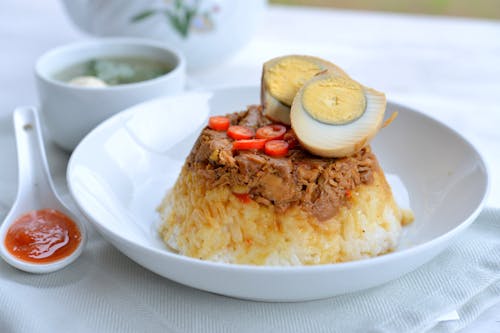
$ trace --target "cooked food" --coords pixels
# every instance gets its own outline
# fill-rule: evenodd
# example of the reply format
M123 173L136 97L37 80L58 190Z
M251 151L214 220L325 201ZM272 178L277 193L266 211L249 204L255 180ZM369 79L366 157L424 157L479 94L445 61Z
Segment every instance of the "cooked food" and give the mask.
M264 265L302 265L334 263L376 256L394 249L401 232L402 213L395 203L390 189L373 153L367 146L351 156L340 158L322 158L312 155L301 147L290 129L267 131L276 135L270 142L286 142L289 148L284 156L269 154L264 150L254 148L260 145L260 139L233 140L226 131L205 127L191 152L172 191L165 197L159 209L164 224L160 232L167 245L181 254L197 258L230 263ZM240 126L257 133L273 125L270 120L262 115L261 107L253 106L244 112L228 115L231 126ZM246 142L248 147L234 149L235 144L241 141Z
M412 215L397 206L383 172L368 143L382 126L386 103L385 95L358 83L333 64L317 58L302 56L289 56L273 59L264 65L262 84L262 105L248 107L245 111L210 118L190 153L172 190L166 195L158 209L163 223L159 232L167 246L181 254L199 259L239 264L264 265L306 265L336 263L372 257L389 252L397 246L403 224L408 223Z
M326 73L314 77L302 86L294 99L291 111L291 123L302 145L314 154L325 157L340 157L352 154L368 144L382 126L386 107L386 99L384 94L372 89L363 86L349 78Z
M278 57L265 62L263 66L261 92L261 102L264 108L264 114L269 118L275 121L290 125L290 108L295 96L303 84L318 74L326 71L341 76L348 76L345 72L335 65L325 60L310 56L294 55Z
M171 71L173 67L162 61L141 57L111 57L107 58L90 59L84 62L74 64L53 75L55 79L75 85L90 87L105 87L139 82L153 79L163 75Z
M87 87L97 87L95 88L101 87L105 87L108 85L104 81L94 76L79 76L72 79L68 82L69 84L78 86Z

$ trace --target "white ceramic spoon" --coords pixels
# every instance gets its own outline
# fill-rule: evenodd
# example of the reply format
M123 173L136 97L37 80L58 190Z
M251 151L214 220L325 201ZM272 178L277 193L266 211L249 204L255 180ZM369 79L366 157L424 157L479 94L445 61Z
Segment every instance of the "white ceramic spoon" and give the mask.
M21 107L14 110L13 117L17 145L18 163L18 189L16 199L10 211L0 227L0 254L7 263L21 270L33 273L48 273L61 269L75 260L82 252L86 239L85 227L62 202L56 193L50 175L46 158L39 120L35 109L31 107ZM52 263L30 263L17 258L8 251L5 245L5 237L10 226L18 217L27 212L46 208L55 209L63 213L73 220L79 228L81 235L80 243L73 253L66 257Z

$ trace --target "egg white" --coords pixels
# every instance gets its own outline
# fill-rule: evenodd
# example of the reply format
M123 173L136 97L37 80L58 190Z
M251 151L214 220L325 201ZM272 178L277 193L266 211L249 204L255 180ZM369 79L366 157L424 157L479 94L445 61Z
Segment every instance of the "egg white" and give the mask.
M386 95L373 89L362 86L363 92L366 99L366 107L362 115L357 119L347 124L335 125L323 123L313 118L305 109L302 103L302 96L305 89L310 83L317 80L321 80L323 75L321 75L309 81L300 89L293 102L290 115L291 119L291 125L303 147L312 153L324 157L341 157L351 155L368 144L382 126L386 107Z

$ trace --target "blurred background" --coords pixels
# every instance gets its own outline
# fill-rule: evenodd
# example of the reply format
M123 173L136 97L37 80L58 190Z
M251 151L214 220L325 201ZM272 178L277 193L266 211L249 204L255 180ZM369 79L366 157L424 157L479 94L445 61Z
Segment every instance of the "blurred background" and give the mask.
M270 0L270 3L278 4L325 7L359 10L368 10L418 14L439 15L485 18L490 19L500 19L500 0L479 0L475 1L467 0L421 0L417 1L411 0Z

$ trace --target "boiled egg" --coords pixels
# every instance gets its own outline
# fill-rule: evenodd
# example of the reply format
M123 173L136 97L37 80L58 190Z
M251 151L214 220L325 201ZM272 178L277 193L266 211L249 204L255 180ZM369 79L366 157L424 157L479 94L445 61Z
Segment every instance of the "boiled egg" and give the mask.
M263 111L266 116L274 121L290 125L290 108L295 97L300 88L309 80L320 73L326 71L341 76L348 76L345 72L335 65L325 60L316 57L300 55L289 55L272 59L263 64L261 91L261 102L263 106Z
M327 72L316 76L304 83L294 98L292 103L290 116L292 127L303 147L312 153L324 157L341 157L351 155L369 143L382 126L386 107L386 99L385 94L364 86L346 76Z

